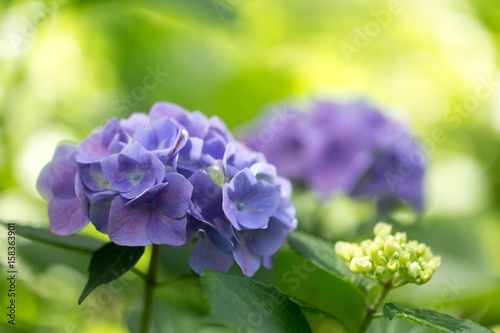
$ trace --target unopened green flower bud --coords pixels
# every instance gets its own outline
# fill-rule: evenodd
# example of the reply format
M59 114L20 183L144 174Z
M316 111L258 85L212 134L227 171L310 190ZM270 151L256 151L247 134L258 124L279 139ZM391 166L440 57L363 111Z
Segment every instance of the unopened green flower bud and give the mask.
M387 260L384 254L384 252L379 250L376 259L374 259L375 263L380 266L382 266L386 264L387 262Z
M376 259L379 257L379 252L381 252L376 244L372 244L365 249L365 253L373 259L375 260Z
M400 262L397 260L395 260L391 259L387 264L386 266L387 268L390 272L394 272L398 271L400 266Z
M416 241L411 241L405 244L405 250L410 253L412 257L416 257L417 256L417 252L418 242Z
M407 239L407 237L406 232L396 232L395 236L394 237L397 242L401 245L401 244L406 243Z
M414 262L409 266L408 271L408 277L414 280L418 279L420 276L422 271L420 266L418 262Z
M353 254L353 245L350 243L340 241L335 244L335 250L338 256L343 259L347 261L348 261L352 260Z
M363 240L360 244L361 247L364 248L369 246L373 244L373 240L367 239L369 240Z
M360 257L364 256L364 252L361 247L357 244L352 244L352 257Z
M354 273L360 273L364 274L369 273L372 267L372 263L369 260L369 259L365 257L365 258L356 257L351 260L350 265L350 270Z
M421 283L425 283L425 282L429 281L432 276L434 272L429 266L428 268L424 270L420 276L420 281Z
M399 260L400 264L404 266L411 260L411 254L408 252L402 252L404 253L400 253Z
M385 242L386 241L379 236L376 236L374 239L374 244L375 244L380 248L378 249L383 249Z
M393 226L383 222L380 222L376 224L373 230L375 236L378 236L384 239L389 235L391 234L392 227Z
M435 257L434 257L429 261L428 266L434 271L438 270L437 269L440 265L441 261L441 257L439 256Z
M386 239L384 249L386 253L390 256L391 256L400 249L400 244L396 242L393 236L392 235L388 235Z
M217 161L215 164L207 168L206 170L208 174L211 178L214 183L220 186L223 186L226 182L227 180L224 171L224 167L221 162L217 163Z
M428 251L428 247L425 244L421 243L420 243L417 248L417 254L418 256L422 256Z

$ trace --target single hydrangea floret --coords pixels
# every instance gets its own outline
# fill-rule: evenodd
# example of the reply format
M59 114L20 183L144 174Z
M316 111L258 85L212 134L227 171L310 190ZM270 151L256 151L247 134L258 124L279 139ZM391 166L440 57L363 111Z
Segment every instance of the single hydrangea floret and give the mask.
M375 237L373 240L365 240L360 243L337 242L335 245L336 252L339 257L348 262L350 270L354 273L358 274L362 274L372 279L376 279L383 285L389 285L394 288L409 283L420 285L429 281L432 276L440 264L441 256L434 256L429 247L422 243L415 241L407 241L407 237L406 233L397 232L393 235L391 234L392 226L382 222L378 222L373 230Z

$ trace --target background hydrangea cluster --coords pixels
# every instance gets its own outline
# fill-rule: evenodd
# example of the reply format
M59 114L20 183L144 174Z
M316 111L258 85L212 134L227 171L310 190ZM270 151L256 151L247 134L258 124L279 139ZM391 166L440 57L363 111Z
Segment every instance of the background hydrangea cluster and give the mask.
M405 232L396 232L395 235L391 235L392 226L383 222L379 222L374 228L373 232L376 237L372 240L364 240L360 244L344 242L337 242L335 246L335 250L340 257L349 263L350 270L354 273L361 274L373 279L377 279L383 284L389 283L393 287L398 287L408 283L423 284L430 280L430 279L440 264L441 260L440 256L434 256L430 248L424 244L416 241L407 241L407 236Z
M152 244L183 246L198 238L190 254L190 265L197 274L209 268L227 273L235 260L247 276L253 275L262 263L267 267L272 266L272 257L284 242L288 233L296 228L295 209L290 200L292 188L288 180L277 175L276 168L267 162L263 154L251 150L241 143L234 140L223 121L216 117L208 118L199 111L189 112L174 104L159 101L151 109L148 115L134 112L129 118L120 120L113 118L77 145L62 144L58 147L52 161L43 170L38 181L39 190L49 201L48 213L52 232L62 235L72 234L82 229L91 221L97 230L108 235L114 243L125 246L144 246Z
M362 101L342 102L326 100L318 100L303 111L287 106L286 121L281 121L279 129L271 128L272 134L263 132L262 128L269 128L273 122L269 117L249 135L245 141L249 147L263 152L270 162L276 165L280 174L293 180L304 184L322 197L327 197L341 190L358 199L376 197L379 210L386 211L403 203L407 203L420 210L423 204L422 193L422 182L424 174L424 166L423 155L416 142L402 124L386 117L376 108Z

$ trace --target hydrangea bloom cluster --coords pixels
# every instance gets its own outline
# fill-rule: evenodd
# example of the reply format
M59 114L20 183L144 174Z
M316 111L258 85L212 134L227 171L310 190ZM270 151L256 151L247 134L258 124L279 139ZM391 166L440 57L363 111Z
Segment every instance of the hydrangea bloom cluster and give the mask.
M398 287L408 283L414 283L419 285L428 282L440 264L441 259L440 256L434 256L429 247L414 240L407 242L407 234L398 232L394 235L391 235L392 226L383 222L379 222L374 228L375 239L371 240L364 240L359 244L343 242L336 242L335 249L339 257L348 262L351 272L358 274L363 274L368 277L374 279L378 279L380 283L385 285L389 283L393 287Z
M91 221L97 230L108 235L114 243L125 246L145 246L150 244L185 245L197 238L190 255L190 266L198 273L210 269L227 272L235 260L247 276L253 275L262 264L271 268L273 256L285 241L287 234L296 228L295 209L290 200L292 188L288 180L277 175L276 168L267 162L263 154L251 150L241 143L234 140L223 121L216 117L208 118L199 111L189 112L175 104L160 102L153 105L148 115L136 112L124 120L110 119L103 128L97 130L76 146L65 144L58 146L52 161L42 171L38 181L39 190L49 201L48 213L52 232L61 235L69 235L81 230Z
M304 184L315 191L323 198L342 190L356 198L376 197L380 210L388 210L403 202L407 203L418 209L422 209L422 181L424 173L424 164L421 152L415 141L401 124L386 117L374 107L362 101L343 103L324 100L316 102L306 110L302 111L287 107L286 114L273 113L254 131L245 140L248 146L265 154L269 161L277 167L280 174L293 180Z

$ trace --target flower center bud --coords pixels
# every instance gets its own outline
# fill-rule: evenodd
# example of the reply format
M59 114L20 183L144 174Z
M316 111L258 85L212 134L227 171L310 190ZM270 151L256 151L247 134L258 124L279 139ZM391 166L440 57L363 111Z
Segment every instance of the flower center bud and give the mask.
M135 172L132 177L134 181L136 181L140 179L141 177L139 173L137 172Z
M155 203L153 202L149 204L149 209L151 210L155 210L157 207Z
M239 202L237 205L237 209L240 211L244 209L245 208L245 204L243 202Z

